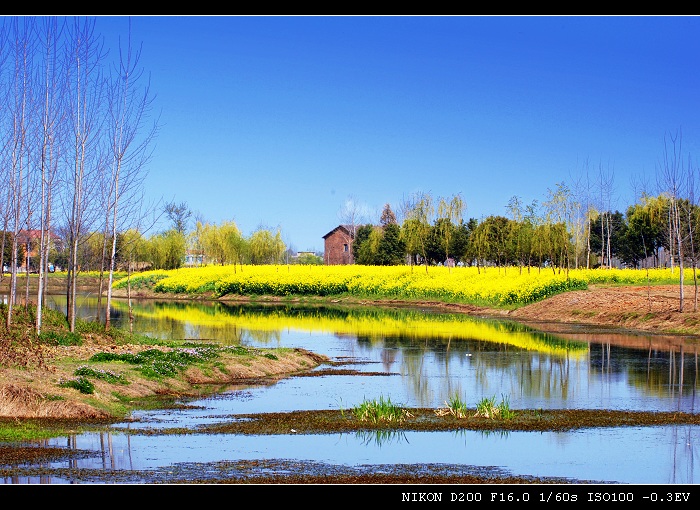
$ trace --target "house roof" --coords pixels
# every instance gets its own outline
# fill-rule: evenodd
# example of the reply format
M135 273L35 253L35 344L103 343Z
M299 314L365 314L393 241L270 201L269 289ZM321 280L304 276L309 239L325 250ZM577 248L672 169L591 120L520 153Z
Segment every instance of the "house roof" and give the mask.
M337 231L342 230L345 234L351 236L349 237L354 238L353 230L352 225L339 225L322 237L325 239L330 236Z
M28 230L24 229L17 232L17 239L19 243L24 243L40 239L42 231L39 229L30 229ZM58 235L52 232L48 231L48 235L51 240L59 239Z

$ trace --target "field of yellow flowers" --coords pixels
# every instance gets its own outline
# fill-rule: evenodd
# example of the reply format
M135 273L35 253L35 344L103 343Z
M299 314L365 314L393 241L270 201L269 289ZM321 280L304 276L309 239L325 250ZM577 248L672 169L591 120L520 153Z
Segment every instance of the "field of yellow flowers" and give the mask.
M198 295L209 294L216 298L228 295L261 296L336 296L349 295L360 298L426 300L507 307L531 303L565 291L584 289L590 284L614 284L637 285L679 283L679 269L586 269L556 270L541 268L497 267L430 267L427 271L421 266L374 266L352 265L327 266L305 265L231 265L227 266L209 266L141 272L115 281L114 289L123 289L129 284L132 289L147 289L157 293ZM692 274L686 269L686 281L692 280Z

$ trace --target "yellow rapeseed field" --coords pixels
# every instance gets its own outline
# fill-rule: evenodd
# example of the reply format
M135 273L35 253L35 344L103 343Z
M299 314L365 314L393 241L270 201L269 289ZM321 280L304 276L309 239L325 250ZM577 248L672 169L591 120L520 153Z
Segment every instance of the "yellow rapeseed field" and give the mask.
M560 292L584 288L593 283L616 283L634 285L678 283L679 269L578 269L564 270L547 268L493 267L450 267L434 266L427 269L423 266L378 266L346 265L328 266L306 265L230 265L194 267L171 270L147 271L131 275L129 279L132 288L146 288L159 293L194 294L211 293L215 298L226 295L319 296L350 295L369 298L426 299L453 302L485 304L497 306L520 305L540 300ZM125 288L128 278L121 278L114 283L114 288ZM692 280L692 273L686 269L686 281Z

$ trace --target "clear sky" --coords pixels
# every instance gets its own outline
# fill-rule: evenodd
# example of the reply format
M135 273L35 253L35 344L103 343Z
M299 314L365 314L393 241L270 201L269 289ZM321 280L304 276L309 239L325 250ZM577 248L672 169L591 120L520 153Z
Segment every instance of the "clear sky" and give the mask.
M382 17L362 16L262 17L132 16L132 41L143 46L141 64L149 74L161 125L147 179L149 195L178 203L186 202L194 214L213 224L234 220L246 237L260 226L281 230L284 243L296 250L323 250L323 236L341 222L340 210L349 198L365 213L365 222L377 222L385 202L398 212L401 203L416 192L430 193L435 199L460 194L466 204L465 219L507 214L509 198L517 195L524 204L544 201L560 181L571 187L584 175L595 181L602 171L614 179L613 208L623 211L634 202L640 185L654 194L666 136L682 133L682 154L694 159L700 147L700 17ZM116 37L127 33L128 17L98 17L96 28L116 50Z

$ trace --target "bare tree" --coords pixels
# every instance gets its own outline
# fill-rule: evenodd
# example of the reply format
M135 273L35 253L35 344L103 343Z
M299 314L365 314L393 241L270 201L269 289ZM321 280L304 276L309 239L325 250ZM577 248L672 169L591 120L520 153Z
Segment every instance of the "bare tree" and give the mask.
M31 100L32 58L33 54L32 41L34 22L33 18L12 18L11 33L13 44L12 51L14 68L11 78L12 97L10 102L12 129L12 144L10 152L10 172L8 185L10 192L10 219L13 231L12 244L10 294L8 298L6 325L9 329L12 322L12 309L15 302L17 293L18 249L18 236L22 223L22 204L28 197L27 190L24 186L29 173L28 133L31 114Z
M688 200L685 208L686 236L688 240L688 247L690 254L689 258L691 263L693 279L694 292L693 311L697 313L698 307L698 286L697 263L697 255L695 245L695 228L698 221L698 217L699 213L695 195L696 179L696 173L689 158L687 166L687 171L686 176L687 182L686 187Z
M660 171L660 185L666 192L670 201L669 214L669 233L670 245L675 245L677 255L680 278L679 297L679 311L683 312L684 302L684 252L683 248L684 234L681 227L682 209L681 199L686 191L682 173L683 169L682 146L682 135L679 131L673 135L669 134L664 136L664 148ZM673 252L670 259L673 260Z
M601 218L601 267L607 265L609 270L612 266L612 252L611 245L612 227L611 223L613 187L614 177L614 173L611 169L604 170L602 164L599 164L598 183L599 202L598 207L599 214Z
M181 202L180 204L176 204L173 202L169 202L164 207L164 211L167 217L172 222L172 228L177 232L184 235L186 234L187 224L192 213L186 202Z
M105 57L101 41L94 35L95 19L83 19L75 17L67 26L67 81L66 86L68 114L70 121L70 135L72 142L70 166L65 175L66 190L64 208L67 220L69 258L67 272L67 315L70 331L75 331L77 275L80 269L78 262L79 245L90 230L95 211L90 208L96 206L95 184L99 182L99 169L105 164L104 155L99 144L104 112L101 108L104 103L104 83L102 69L102 63Z
M108 92L108 102L109 116L108 129L110 133L111 151L110 173L108 183L107 217L105 223L106 240L111 240L108 259L109 263L109 272L105 321L105 327L109 330L113 278L115 267L118 225L121 213L123 220L127 207L142 203L140 194L143 189L143 182L146 176L145 164L151 157L150 144L156 134L157 124L144 126L153 100L147 83L141 88L142 71L138 69L140 51L134 52L131 43L131 24L129 19L129 28L126 48L119 47L119 62Z
M12 144L12 132L9 128L10 122L10 113L8 107L11 98L10 75L8 62L11 49L9 34L10 23L4 19L0 29L0 125L4 126L0 131L0 177L5 184L9 182L10 155ZM4 191L0 196L0 207L2 211L2 233L0 241L0 279L4 278L6 265L5 250L8 239L7 233L9 221L11 189L7 185Z
M344 241L348 246L348 264L354 264L353 250L350 247L357 233L357 229L359 225L366 221L366 215L362 212L362 208L354 196L348 196L338 212L338 216L342 225L347 228L347 235L344 231L340 230L341 234L345 237Z
M39 144L40 204L39 273L38 278L36 316L36 332L41 333L43 304L46 275L48 268L48 258L52 240L51 235L53 193L58 166L61 134L60 128L63 124L63 108L61 102L61 94L63 90L59 83L59 55L61 31L57 18L52 17L45 19L37 33L42 50L43 60L39 75L42 81L41 97L38 102L41 127Z
M588 160L586 159L584 166L584 171L582 175L578 175L572 179L572 196L574 199L573 222L574 244L576 250L575 259L575 268L579 267L581 257L585 254L585 265L587 269L590 268L590 230L592 218L592 213L591 187L588 169Z

